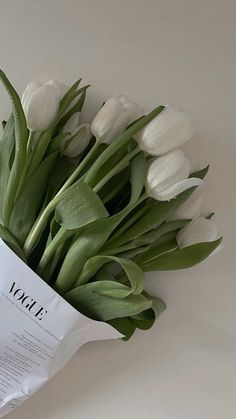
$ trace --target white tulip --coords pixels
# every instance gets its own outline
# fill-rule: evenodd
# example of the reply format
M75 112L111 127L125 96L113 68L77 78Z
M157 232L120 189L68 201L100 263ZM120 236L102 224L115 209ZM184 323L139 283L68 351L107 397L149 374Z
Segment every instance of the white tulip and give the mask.
M201 216L194 220L187 225L182 229L179 232L177 236L177 241L179 248L187 247L198 243L212 241L216 240L218 235L216 223Z
M190 219L188 220L194 219L200 216L203 203L203 196L198 193L198 191L196 191L169 217L169 220L184 219Z
M51 125L55 118L57 114L59 107L60 99L57 90L52 86L47 84L43 85L40 83L35 83L33 82L28 85L22 97L22 104L25 114L28 128L32 131L45 131Z
M70 158L74 158L81 154L86 148L88 145L92 136L90 125L86 123L85 123L83 124L82 124L77 127L77 131L73 136L68 139L68 137L63 141L62 142L61 147L61 151L62 155L63 155Z
M158 115L141 130L137 133L135 137L141 149L151 155L156 156L162 155L172 150L181 146L191 138L193 134L192 122L190 116L184 112L173 106L169 105Z
M63 133L71 133L75 132L75 131L78 127L79 122L80 118L80 112L75 112L66 123L63 128Z
M108 100L103 106L95 117L92 123L91 127L93 134L99 142L109 144L115 139L126 129L129 124L141 116L142 112L138 105L132 102L126 97L122 95L119 95Z
M167 201L175 197L185 190L195 186L201 185L204 182L198 178L188 178L190 173L190 163L188 159L185 155L182 150L173 150L165 155L155 159L150 165L148 169L145 187L148 195L153 198L160 201Z
M56 80L52 79L47 82L46 85L50 85L50 86L54 87L58 94L59 99L61 100L64 96L68 90L69 88L69 86L68 86L63 83L59 82Z
M21 103L22 101L22 106L25 113L26 113L28 105L28 103L32 95L38 88L42 86L42 83L38 82L30 82L27 86L22 96Z

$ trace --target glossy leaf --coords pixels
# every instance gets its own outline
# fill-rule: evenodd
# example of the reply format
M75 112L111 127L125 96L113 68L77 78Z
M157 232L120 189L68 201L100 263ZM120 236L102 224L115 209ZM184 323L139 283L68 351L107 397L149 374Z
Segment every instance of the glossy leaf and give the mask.
M70 188L63 194L61 199L58 204L55 211L55 220L66 230L71 230L80 228L85 225L102 218L106 218L108 214L102 202L95 192L86 184L87 183L82 182L76 184Z

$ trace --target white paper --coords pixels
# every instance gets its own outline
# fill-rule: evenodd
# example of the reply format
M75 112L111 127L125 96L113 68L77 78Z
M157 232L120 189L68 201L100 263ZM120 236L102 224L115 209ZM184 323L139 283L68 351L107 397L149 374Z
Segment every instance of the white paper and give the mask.
M51 378L58 370L62 368L82 345L90 341L112 339L122 337L119 333L108 324L91 320L77 311L64 300L10 250L3 241L0 241L0 377L0 418L19 405Z

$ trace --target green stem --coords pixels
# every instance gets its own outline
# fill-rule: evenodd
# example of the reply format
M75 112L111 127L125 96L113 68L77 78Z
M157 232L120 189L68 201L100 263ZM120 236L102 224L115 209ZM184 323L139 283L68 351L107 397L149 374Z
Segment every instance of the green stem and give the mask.
M130 243L116 248L111 248L105 250L100 253L101 255L112 256L125 251L130 250L137 248L137 245L133 244L134 243Z
M78 177L79 175L84 169L89 162L95 155L100 144L99 142L95 142L95 143L91 149L88 153L75 170L64 184L59 191L56 196L60 195L63 192L70 186L71 186Z
M118 237L122 234L131 226L140 218L144 215L147 210L146 206L142 206L132 217L128 220L112 235L111 239L107 242L107 246L109 246L115 242ZM144 198L141 201L139 199L138 204L144 200L148 197L146 196L148 195L144 194L140 197Z
M53 255L61 244L72 234L74 234L69 230L65 230L61 228L46 248L42 256L37 269L37 273L42 276L45 269L50 261Z
M24 167L21 175L20 180L17 191L15 200L16 200L23 186L24 182L26 178L27 172L30 164L32 153L32 145L34 136L34 132L32 131L30 131L27 144L26 157Z
M95 143L88 154L82 161L71 175L58 192L45 208L38 220L31 230L28 236L24 246L24 252L28 256L32 249L37 242L41 234L44 227L49 219L50 215L60 200L62 195L65 190L69 188L79 175L85 167L87 163L91 160L97 150L99 144Z
M100 180L100 182L93 188L96 193L115 175L128 166L129 162L134 156L140 152L140 151L139 147L137 147L129 153L124 157L121 160L112 170L110 170L104 178Z

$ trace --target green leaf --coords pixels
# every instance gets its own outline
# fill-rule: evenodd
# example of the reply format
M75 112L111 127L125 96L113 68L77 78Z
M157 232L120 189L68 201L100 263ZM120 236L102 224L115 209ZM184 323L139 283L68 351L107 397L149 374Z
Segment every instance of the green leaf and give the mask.
M15 197L20 179L21 174L24 166L25 161L27 140L28 136L28 132L24 112L22 108L21 101L17 93L11 84L2 70L0 70L0 78L11 100L12 104L12 110L14 118L15 132L15 156L12 168L10 174L8 182L4 199L3 214L2 213L4 224L7 226L9 222L14 202Z
M136 295L132 294L124 298L114 298L104 294L104 292L113 291L114 295L116 291L120 296L119 291L127 288L123 285L112 281L101 281L97 282L89 283L76 288L66 294L66 300L81 312L89 317L99 320L107 321L116 318L126 317L135 315L147 309L151 308L152 302L146 298L142 294Z
M139 246L143 246L151 243L157 240L162 236L170 232L175 231L177 232L180 228L182 228L187 224L188 224L190 220L186 220L182 219L181 220L177 220L166 222L165 222L155 230L151 230L150 232L143 234L145 235L140 236L133 241L134 245Z
M128 182L129 180L129 168L125 168L124 170L111 178L103 187L98 193L104 204L105 204L113 199L122 189Z
M130 211L130 207L127 207L119 213L103 220L98 220L88 226L84 229L80 230L79 234L75 236L74 240L69 249L63 263L56 282L56 290L62 295L71 289L75 283L86 261L90 258L96 255L105 243L113 230Z
M147 330L151 328L154 323L156 319L156 315L154 310L151 308L149 309L144 311L138 314L131 317L130 320L135 326L136 327L143 330Z
M146 170L147 172L145 156L143 152L139 152L131 161L130 164L131 178L130 176L131 188L131 193L130 204L132 204L136 202L140 196L143 189L146 177Z
M108 323L125 337L121 338L125 341L129 340L131 338L135 331L136 327L131 321L129 318L119 318L117 319L113 319L108 322Z
M26 263L27 263L26 259L22 250L19 244L13 235L5 228L0 223L0 237L15 254Z
M29 178L34 172L40 164L44 157L50 142L52 138L52 128L49 128L49 129L41 133L38 139L31 158L29 166L27 171L26 178Z
M158 228L180 205L187 200L196 188L197 187L193 187L183 192L176 197L169 201L154 201L152 207L143 217L121 236L119 236L116 240L112 241L112 246L117 247L124 243L126 243L146 233L151 230ZM199 177L200 178L204 177L207 172L207 168L195 173L195 177Z
M28 180L27 180L14 205L9 224L9 229L11 232L18 240L21 245L23 244L30 230L34 223L43 202L43 201L47 186L47 182L49 174L50 173L55 162L56 153L50 155L44 160L42 162L38 168Z
M12 164L12 155L14 159L14 147L15 143L14 126L14 118L12 113L4 129L1 141L0 142L0 186L1 206L2 206L9 177Z
M189 268L201 262L209 256L218 246L222 240L222 238L214 241L208 242L199 243L182 249L178 249L161 255L141 265L141 266L144 271L165 270L173 270L184 269Z
M69 137L68 133L65 133L61 132L61 133L54 137L52 139L51 143L49 145L47 152L47 154L49 154L56 151L60 151L60 146L63 140L67 137Z
M57 159L55 166L52 173L51 174L48 183L48 187L47 194L48 200L51 200L59 190L70 175L73 171L75 167L76 166L63 157L61 157Z
M131 293L138 294L142 292L144 287L144 276L143 272L134 262L127 259L120 258L112 256L99 255L91 258L86 262L80 276L77 281L75 286L78 286L88 281L101 267L107 263L111 262L115 262L119 264L122 268L127 277L130 284L130 288L127 295Z
M65 94L60 103L60 106L59 111L61 115L68 107L72 102L76 96L75 96L77 92L78 87L82 80L82 78L80 78L71 86Z
M66 230L71 230L80 228L85 225L102 218L106 218L108 214L102 202L95 192L86 184L86 183L82 182L74 185L70 188L63 194L61 199L58 204L55 211L55 218L58 223Z
M59 132L64 126L66 123L71 117L71 116L77 112L81 112L85 101L86 95L86 90L91 86L87 85L89 86L85 86L78 91L76 92L76 96L80 94L81 94L80 98L79 99L76 103L76 104L71 107L61 118L56 126L55 131L55 132Z
M160 255L170 251L174 249L176 249L177 245L176 238L176 231L173 231L168 233L152 243L141 253L136 257L134 259L135 261L139 266L143 266L143 264L155 258Z
M118 164L127 153L127 144L125 143L124 145L117 150L116 154L113 154L110 158L106 159L97 172L96 176L97 177L92 180L94 181L89 182L90 186L93 188ZM131 139L129 145L134 148L137 146L135 140ZM119 172L118 177L120 174Z

